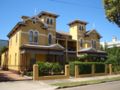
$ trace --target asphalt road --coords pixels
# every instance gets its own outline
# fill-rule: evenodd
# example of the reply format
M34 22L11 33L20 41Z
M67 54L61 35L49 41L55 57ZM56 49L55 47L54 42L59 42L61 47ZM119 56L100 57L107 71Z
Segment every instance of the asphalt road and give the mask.
M61 89L59 90L120 90L120 81L113 81L115 82L110 82L98 84L91 85L83 86L75 87L71 88Z

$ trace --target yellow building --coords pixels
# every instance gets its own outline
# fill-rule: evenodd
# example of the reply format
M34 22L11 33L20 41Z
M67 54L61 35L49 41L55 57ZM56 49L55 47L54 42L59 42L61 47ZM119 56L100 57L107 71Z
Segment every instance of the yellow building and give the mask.
M35 16L31 17L26 16L22 16L22 21L17 23L14 28L10 31L8 35L9 39L9 43L7 57L8 55L7 65L9 70L20 71L22 71L31 70L34 63L38 62L36 61L41 61L58 62L62 64L65 64L68 60L77 58L78 57L83 54L90 53L98 54L103 55L106 53L104 52L99 50L100 48L100 40L101 36L99 34L96 30L86 31L86 27L87 23L83 21L77 20L75 20L69 23L70 31L69 33L62 32L58 32L56 29L56 19L58 16L58 15L48 12L42 11L41 13ZM4 67L5 64L3 63L5 59L5 54L2 55L2 65L0 66Z

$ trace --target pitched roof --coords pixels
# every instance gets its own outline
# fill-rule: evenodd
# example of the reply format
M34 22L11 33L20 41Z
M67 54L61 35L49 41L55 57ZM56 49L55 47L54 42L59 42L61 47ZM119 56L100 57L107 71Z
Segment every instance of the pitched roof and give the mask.
M86 31L85 35L89 35L94 32L101 38L102 37L97 31L93 29L94 30Z
M87 52L92 53L107 53L105 51L97 50L94 48L84 48L82 49L78 52L83 53Z
M14 27L8 34L7 36L10 37L15 31L16 33L16 29L20 26L25 26L26 25L26 21L30 20L31 21L38 22L42 23L44 28L47 28L46 24L39 20L38 16L28 17L24 16L21 18L24 18L24 20L17 23Z
M38 16L41 17L43 15L47 15L52 16L56 18L60 15L55 14L50 12L43 11L39 13Z
M42 45L37 45L27 44L23 44L25 45L21 46L21 49L27 48L28 49L32 49L30 48L35 49L43 49L56 50L64 50L64 47L59 44L53 44L48 46Z
M64 32L56 31L56 33L64 35L71 36L68 32Z
M68 24L70 26L76 23L78 23L86 25L87 23L87 22L79 20L75 20L71 22Z
M7 36L10 37L16 30L20 25L24 25L26 24L22 21L20 22L18 22L14 27L8 34Z

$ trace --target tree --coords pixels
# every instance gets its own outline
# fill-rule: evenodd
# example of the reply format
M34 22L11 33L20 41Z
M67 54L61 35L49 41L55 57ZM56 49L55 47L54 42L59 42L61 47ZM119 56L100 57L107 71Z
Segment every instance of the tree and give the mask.
M4 53L8 48L5 46L1 48L0 53Z
M120 28L120 0L104 0L104 7L106 16L109 21L114 23L118 25Z
M114 48L110 48L106 50L108 55L108 58L106 62L109 63L113 64L117 64L120 65L120 48L116 47L112 47Z

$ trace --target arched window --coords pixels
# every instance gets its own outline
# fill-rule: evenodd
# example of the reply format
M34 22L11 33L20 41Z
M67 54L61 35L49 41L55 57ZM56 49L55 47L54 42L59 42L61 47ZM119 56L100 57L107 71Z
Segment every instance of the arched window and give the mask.
M50 33L48 36L48 43L49 45L52 44L52 35Z
M48 25L50 21L48 17L47 19L47 23Z
M79 30L81 30L81 26L79 26Z
M91 43L92 49L94 46L94 41L92 39Z
M35 32L34 35L34 42L37 43L38 41L38 32Z
M91 42L92 46L92 48L96 48L96 41L92 40Z
M29 42L33 42L33 31L30 31L29 34Z
M50 19L50 23L52 26L53 22L53 19Z
M94 41L94 48L96 48L96 41Z
M83 45L83 41L84 40L80 39L80 46L82 49Z

